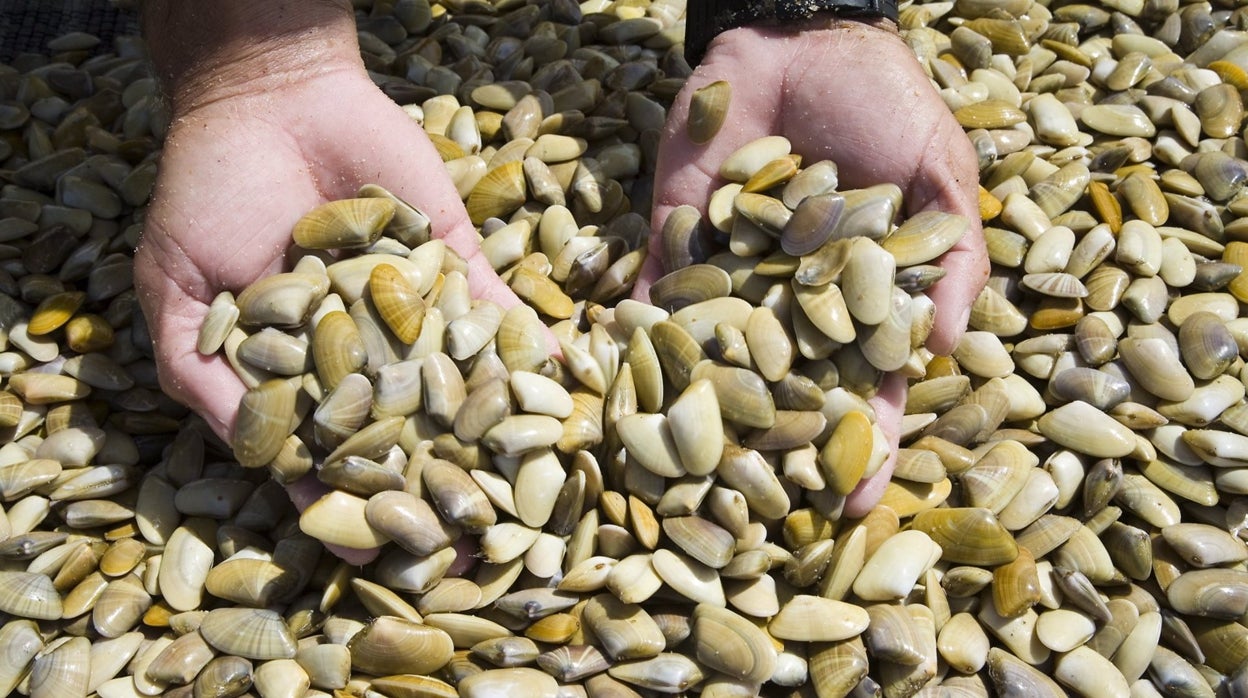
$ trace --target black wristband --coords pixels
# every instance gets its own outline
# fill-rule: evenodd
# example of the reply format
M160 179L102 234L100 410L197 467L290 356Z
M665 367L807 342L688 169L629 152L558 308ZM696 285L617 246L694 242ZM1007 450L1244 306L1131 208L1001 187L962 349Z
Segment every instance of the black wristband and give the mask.
M773 20L788 22L809 19L822 10L849 17L886 18L895 22L898 17L897 0L689 0L686 15L685 56L691 66L696 66L703 56L710 41L721 32L761 20Z

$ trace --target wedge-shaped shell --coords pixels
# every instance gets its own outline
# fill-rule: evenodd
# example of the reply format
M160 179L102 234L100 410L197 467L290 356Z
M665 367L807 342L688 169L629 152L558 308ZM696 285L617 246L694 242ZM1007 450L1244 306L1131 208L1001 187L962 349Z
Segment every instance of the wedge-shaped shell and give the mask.
M969 221L963 216L936 211L926 211L912 216L882 242L883 248L894 256L897 267L905 267L930 262L953 247L969 230Z
M752 622L729 610L706 604L699 604L693 611L691 636L695 644L695 652L699 661L711 668L739 679L755 682L766 681L776 669L776 652L766 634Z
M329 290L328 278L309 273L289 272L261 278L247 287L238 297L236 303L239 313L238 321L244 324L259 326L271 326L283 329L294 328L304 324Z
M779 235L786 227L793 214L782 202L767 195L743 192L735 197L733 202L735 210L739 214L738 225L744 220L752 223L769 236Z
M390 539L385 534L369 525L365 516L367 500L335 489L308 506L300 516L299 525L303 532L323 542L358 549L367 549L381 546Z
M606 671L610 664L600 650L592 645L563 645L538 656L536 661L541 668L561 682L573 682Z
M1231 619L1240 617L1248 608L1248 573L1231 569L1211 568L1184 572L1167 587L1166 594L1172 608L1177 612L1199 616Z
M882 543L866 562L853 584L853 591L860 599L878 601L890 601L902 598L908 595L916 582L941 557L942 549L927 534L917 530L907 530L892 536Z
M445 632L436 628L395 617L384 616L375 619L352 637L347 646L351 651L352 667L359 671L380 676L399 674L430 674L441 668L452 658L453 648L451 637Z
M708 379L714 387L714 392L719 402L720 413L725 419L743 426L761 429L768 429L775 425L775 407L771 394L760 375L745 369L717 365L709 361L704 361L695 366L690 375L692 381Z
M1098 458L1121 458L1133 452L1137 446L1134 435L1130 430L1102 411L1083 401L1074 401L1050 411L1040 418L1038 425L1040 432L1047 438L1061 445L1081 453Z
M221 652L256 660L289 659L295 656L295 638L280 615L272 610L236 607L210 610L200 623L199 632L207 643Z
M830 283L818 286L809 286L799 283L793 282L794 295L801 309L812 324L829 339L840 344L846 344L853 341L858 336L841 290L836 284Z
M489 218L504 218L513 212L527 200L527 186L522 161L516 159L493 169L478 181L467 198L466 205L470 218L475 225L481 225Z
M757 451L726 444L718 469L719 476L725 484L738 490L743 494L751 510L765 518L780 518L788 513L790 506L790 499L778 479L774 470Z
M834 492L843 496L854 490L866 471L874 448L874 436L869 416L862 411L850 411L840 418L826 443L820 452L818 461L824 476Z
M1061 656L1054 665L1054 677L1061 683L1069 687L1077 693L1086 694L1090 691L1107 696L1128 696L1130 692L1128 681L1111 661L1087 646L1081 646Z
M660 579L679 594L698 603L704 603L722 607L726 602L718 571L682 553L660 548L651 555L651 565Z
M1148 138L1156 134L1156 128L1149 118L1138 106L1122 104L1096 104L1081 111L1079 119L1083 124L1099 132L1113 136L1135 136Z
M497 515L485 494L472 478L457 465L440 459L434 459L425 463L421 476L431 499L445 521L472 531L481 530L496 523Z
M1194 382L1190 374L1184 369L1170 343L1163 339L1155 337L1127 337L1118 342L1121 358L1133 377L1142 387L1163 400L1182 401L1190 397L1195 388Z
M680 693L701 683L705 676L700 666L684 655L675 653L662 653L652 658L616 664L607 670L610 676L621 681L644 688L667 693Z
M808 595L795 595L768 624L768 632L774 637L787 640L824 642L845 640L861 634L870 623L870 617L865 609L849 603Z
M222 562L210 571L205 582L205 589L215 596L248 606L265 607L283 598L294 588L299 576L296 571L263 559L251 558L234 558Z
M1239 539L1226 531L1210 525L1197 523L1181 523L1162 528L1162 536L1174 551L1187 563L1200 568L1219 566L1240 562L1248 558L1248 547Z
M54 331L68 322L86 300L86 293L78 291L67 291L51 295L41 301L32 314L27 327L27 333L32 336L38 336L45 335Z
M518 456L538 449L555 445L564 432L563 425L552 416L534 414L509 415L485 432L481 441L482 445L499 454L510 456Z
M999 522L989 509L981 508L941 508L921 512L914 517L912 527L929 535L942 548L942 559L954 563L990 567L1009 563L1018 555L1018 546L1013 537Z
M573 403L568 391L557 382L543 375L526 371L512 371L509 380L511 389L521 410L531 413L548 415L560 419L567 418L572 413Z
M668 409L667 426L679 457L679 462L687 472L696 475L705 475L713 471L722 454L724 440L723 427L720 418L720 405L713 385L708 379L694 381Z
M234 454L239 463L246 467L254 468L265 466L277 456L294 425L291 424L295 411L297 388L289 379L274 379L265 382L247 392L240 403L233 439Z
M1038 462L1038 457L1017 441L1007 440L997 442L977 461L975 465L960 476L966 495L966 500L972 507L985 507L994 512L1000 512L1019 492L1027 481L1028 473Z
M111 638L118 637L133 629L153 602L152 598L143 587L140 579L134 573L123 577L110 581L96 601L92 611L92 625L102 637Z
M839 185L838 169L836 163L830 160L822 160L802 169L785 186L782 192L782 199L789 208L796 210L802 201L808 197L824 194L835 191Z
M55 588L51 578L44 574L15 571L0 572L0 610L20 618L30 618L42 620L50 620L62 618L62 603L60 595Z
M303 248L320 250L365 247L375 242L395 214L396 205L391 201L383 198L360 198L336 200L319 206L303 216L295 225L292 234L295 243Z
M378 312L395 337L404 344L413 344L419 336L425 314L426 306L418 291L399 270L389 264L379 264L371 270L368 284L371 297Z
M653 304L670 312L674 312L689 305L713 298L728 296L733 291L730 276L723 270L710 264L693 264L666 274L650 287L650 299Z
M54 698L62 696L85 696L90 678L90 663L91 643L86 637L74 637L57 645L52 649L36 657L31 668L29 695L33 698Z
M0 647L4 647L4 652L0 654L0 691L10 694L27 674L32 660L44 648L44 642L37 625L30 619L15 619L4 624L0 629Z
M954 114L960 125L968 129L1002 129L1027 121L1027 114L1017 107L1007 102L1000 100L985 100L959 108Z
M1067 695L1064 689L1043 672L1001 648L993 648L988 651L988 666L989 674L999 695L1024 696L1034 696L1038 698L1060 698Z
M624 603L609 594L599 594L589 599L582 612L582 620L600 641L603 649L613 660L619 661L656 656L665 647L666 641L658 625L648 613L638 605Z
M1058 272L1025 274L1021 280L1022 285L1042 295L1060 298L1081 298L1086 297L1088 293L1087 289L1079 279L1070 274Z
M509 668L490 669L469 675L460 680L456 687L459 696L466 698L493 698L501 696L540 696L557 695L559 686L555 678L541 670L524 667L507 667Z
M890 312L890 292L895 269L894 257L869 238L854 238L846 265L842 272L840 283L848 310L858 322L868 325L877 325L885 321Z
M731 101L731 85L727 81L719 80L708 84L694 91L690 99L687 129L690 140L695 144L701 145L710 142L719 131L726 119Z
M528 526L539 528L545 525L549 520L555 507L557 498L566 476L564 468L552 450L540 449L525 454L515 477L514 492L518 518Z
M549 277L526 267L518 267L512 273L509 283L510 288L537 311L552 318L563 319L570 318L574 311L574 301ZM607 278L605 274L600 278Z
M719 167L720 176L732 182L746 182L759 170L768 163L791 152L791 143L783 136L767 136L749 142L728 156Z
M1218 376L1230 366L1238 355L1238 346L1223 320L1213 313L1205 311L1198 311L1184 319L1179 329L1179 345L1182 358L1194 378L1209 380Z
M313 332L312 351L318 375L324 388L332 390L347 375L361 372L367 364L368 356L366 348L357 325L350 315L343 311L332 311L321 317Z
M387 226L386 230L404 244L410 247L415 247L429 240L430 224L429 218L425 214L382 187L375 184L365 184L356 194L361 197L379 198L387 200L394 204L395 212Z
M8 387L23 398L28 405L45 405L56 402L78 400L91 394L92 390L89 384L66 375L34 372L13 374L9 379Z
M250 335L238 345L237 350L239 359L262 370L285 376L299 375L309 370L311 366L309 361L308 344L306 340L267 326L259 332Z
M714 568L722 568L731 560L735 549L735 540L730 532L709 520L696 516L665 517L662 522L663 532L682 550L702 563Z
M775 159L768 163L751 177L743 186L742 191L746 193L753 193L766 191L786 183L798 173L801 163L801 156L792 154Z
M809 652L809 667L810 681L816 687L816 695L848 695L868 674L868 655L861 639L854 638L836 643L816 643L811 646Z

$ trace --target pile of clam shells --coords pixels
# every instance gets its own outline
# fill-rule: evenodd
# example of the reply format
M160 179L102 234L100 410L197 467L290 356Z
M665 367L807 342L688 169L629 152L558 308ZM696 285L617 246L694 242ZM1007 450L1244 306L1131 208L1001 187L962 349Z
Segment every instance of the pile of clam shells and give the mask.
M705 214L678 208L662 229L668 273L645 304L627 300L645 255L654 157L667 106L691 71L680 54L685 4L676 0L376 0L356 3L364 62L379 85L428 131L481 233L484 254L523 303L507 309L469 297L463 260L444 246L420 212L376 186L312 212L292 234L305 253L291 269L214 301L199 349L224 354L250 388L229 446L160 392L129 274L167 115L139 42L122 40L103 53L90 35L66 35L0 69L0 613L0 692L35 696L572 695L1248 695L1248 404L1245 400L1247 206L1242 90L1248 89L1248 15L1229 5L1153 0L1074 4L971 0L903 4L899 27L980 156L980 212L993 269L962 341L949 358L924 350L939 256L967 224L935 213L893 223L901 194L887 185L839 192L832 162L803 163L778 136L752 143L729 159ZM879 506L858 521L841 515L844 495L881 463L885 441L866 401L888 370L911 379L896 473ZM690 137L712 139L733 86L724 81L696 95ZM312 472L329 492L300 514L282 487ZM353 568L322 545L380 549L377 561Z

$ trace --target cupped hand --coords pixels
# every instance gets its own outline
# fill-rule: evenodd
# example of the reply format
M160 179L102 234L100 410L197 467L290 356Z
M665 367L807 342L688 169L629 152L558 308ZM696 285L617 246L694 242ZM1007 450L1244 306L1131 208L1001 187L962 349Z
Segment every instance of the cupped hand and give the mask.
M841 190L892 181L903 189L907 216L930 209L965 215L971 222L971 232L939 261L947 276L927 292L936 304L935 326L926 346L937 353L949 353L966 327L972 303L986 281L989 267L979 223L977 159L971 146L908 47L891 27L819 17L800 24L777 27L750 26L721 33L712 43L705 58L683 88L668 116L657 165L652 228L657 232L672 209L685 203L705 211L711 194L726 182L717 177L720 162L743 144L767 135L785 135L807 164L826 158L837 162ZM879 499L892 474L906 396L905 379L895 374L886 376L878 394L871 400L878 422L891 441L890 457L876 475L862 482L846 501L846 516L863 516ZM696 145L688 139L686 125L692 91L718 80L727 80L732 86L731 104L722 129L708 144ZM661 275L661 243L656 234L651 238L650 258L633 296L647 299L649 285Z
M340 64L302 68L282 77L271 72L256 83L243 82L178 103L161 158L159 176L135 262L136 287L152 333L162 389L202 415L215 433L228 443L245 387L220 355L204 356L196 352L197 334L210 302L221 290L239 292L257 278L290 268L291 227L306 212L325 201L353 196L363 183L378 183L424 211L432 221L433 233L469 261L469 287L475 297L489 298L507 307L519 302L479 253L478 237L440 159L421 127L372 83L357 56ZM298 505L316 498L318 482L302 482L290 492ZM367 557L348 551L334 551L349 561L363 562Z

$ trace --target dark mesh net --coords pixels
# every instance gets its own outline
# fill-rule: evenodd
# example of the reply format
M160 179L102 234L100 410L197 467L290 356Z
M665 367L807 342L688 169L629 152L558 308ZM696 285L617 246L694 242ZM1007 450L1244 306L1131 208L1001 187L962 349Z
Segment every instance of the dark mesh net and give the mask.
M22 53L48 53L47 41L68 32L77 31L88 32L101 38L100 48L106 51L115 35L137 35L139 31L138 13L120 9L107 0L0 0L0 61L7 63Z

